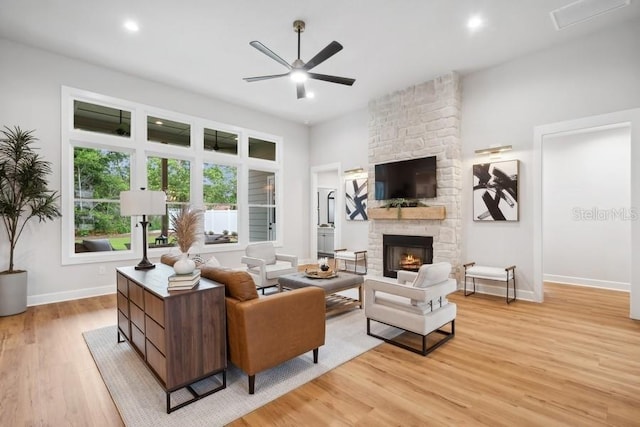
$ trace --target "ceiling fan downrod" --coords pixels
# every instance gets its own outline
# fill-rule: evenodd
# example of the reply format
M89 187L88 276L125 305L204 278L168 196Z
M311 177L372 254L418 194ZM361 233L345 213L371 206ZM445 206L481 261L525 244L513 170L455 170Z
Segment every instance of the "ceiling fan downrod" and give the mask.
M301 32L304 32L305 28L305 22L301 20L298 20L294 21L293 26L294 32L296 32L298 37L297 50L297 59L300 60L300 52L301 40L300 36Z

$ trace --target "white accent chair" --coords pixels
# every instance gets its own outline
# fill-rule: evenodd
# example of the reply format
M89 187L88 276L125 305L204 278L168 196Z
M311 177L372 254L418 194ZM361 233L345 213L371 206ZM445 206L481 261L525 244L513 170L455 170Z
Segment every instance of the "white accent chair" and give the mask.
M456 304L448 302L446 297L457 290L457 283L455 279L449 278L451 267L450 263L442 262L434 264L423 264L417 272L399 271L396 283L386 278L368 278L365 282L365 315L367 319L367 334L389 343L425 356L453 337L455 333ZM414 333L422 337L422 347L418 349L393 339L384 337L371 332L371 320ZM446 336L430 346L427 346L427 337L432 331ZM440 329L449 323L451 324L450 331Z
M248 244L245 251L246 255L241 258L241 263L247 264L247 270L253 277L256 283L256 287L264 293L264 289L278 285L278 277L298 272L298 259L296 255L277 254L272 242L268 241Z

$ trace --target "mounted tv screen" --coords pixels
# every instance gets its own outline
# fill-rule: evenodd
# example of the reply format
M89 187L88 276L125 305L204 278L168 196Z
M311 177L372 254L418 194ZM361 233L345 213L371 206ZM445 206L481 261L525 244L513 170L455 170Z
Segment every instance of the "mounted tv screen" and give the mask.
M429 198L435 198L437 185L436 178L436 156L375 165L375 200L386 200L400 198L412 199Z

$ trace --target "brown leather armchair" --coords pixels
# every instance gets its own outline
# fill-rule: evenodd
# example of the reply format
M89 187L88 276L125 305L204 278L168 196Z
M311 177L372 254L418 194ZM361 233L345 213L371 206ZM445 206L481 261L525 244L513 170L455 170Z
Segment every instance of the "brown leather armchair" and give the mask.
M204 266L200 266L202 276L225 285L228 347L230 361L248 375L248 387L250 395L255 393L255 375L309 351L313 351L314 364L318 362L318 349L325 343L325 295L322 289L309 287L266 296L259 298L253 278L246 272ZM168 264L175 260L163 256L161 262Z
M255 284L248 273L241 271L235 271L204 267L201 272L203 276L226 285L227 332L229 355L231 362L248 374L249 393L253 395L255 388L255 374L273 367L309 351L313 351L314 364L318 362L318 350L325 340L325 296L323 290L318 288L305 288L259 298Z

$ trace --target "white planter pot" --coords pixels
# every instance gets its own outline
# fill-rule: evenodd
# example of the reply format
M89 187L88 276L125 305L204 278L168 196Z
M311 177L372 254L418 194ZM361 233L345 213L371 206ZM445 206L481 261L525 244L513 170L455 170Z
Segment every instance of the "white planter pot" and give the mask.
M27 310L27 287L28 279L26 270L21 272L0 274L0 316L8 316L21 313Z

